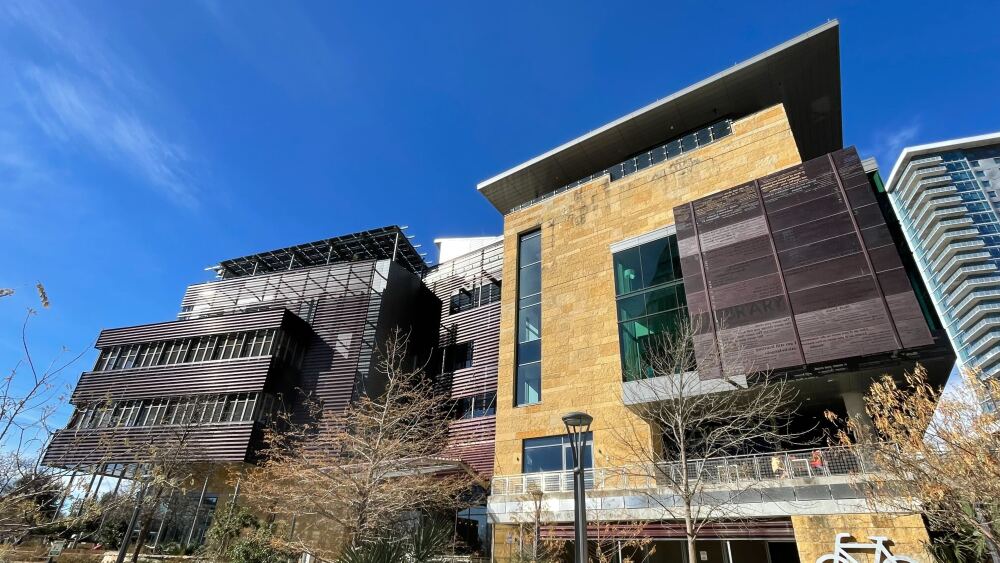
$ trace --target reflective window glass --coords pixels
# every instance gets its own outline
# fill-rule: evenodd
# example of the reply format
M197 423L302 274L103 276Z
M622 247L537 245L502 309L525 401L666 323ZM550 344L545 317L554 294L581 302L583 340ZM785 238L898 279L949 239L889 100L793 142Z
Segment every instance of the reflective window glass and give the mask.
M540 401L541 392L540 388L541 372L541 366L540 362L536 362L529 364L519 365L517 369L517 379L516 400L518 405L535 403Z
M641 272L639 248L635 247L614 254L613 259L616 293L620 295L632 292L642 288L641 278Z

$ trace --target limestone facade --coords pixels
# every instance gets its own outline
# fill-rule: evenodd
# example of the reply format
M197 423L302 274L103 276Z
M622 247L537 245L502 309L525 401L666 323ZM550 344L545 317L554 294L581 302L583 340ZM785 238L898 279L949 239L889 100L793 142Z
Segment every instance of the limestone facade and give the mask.
M606 176L507 215L504 222L504 280L516 280L518 235L540 228L542 239L542 368L541 402L528 406L514 407L516 283L503 284L502 293L495 469L495 475L520 474L523 439L563 434L562 413L582 409L593 415L595 467L620 466L636 458L632 444L649 444L649 428L622 405L619 345L610 245L673 224L673 207L802 162L783 107L776 105L733 122L733 134L709 145L612 182Z
M892 554L898 556L907 556L917 563L931 563L935 561L928 551L929 537L921 515L914 514L884 514L862 513L864 514L808 515L795 515L791 516L799 557L802 562L812 562L823 556L833 552L835 535L839 533L850 533L855 543L870 543L869 538L876 536L886 537ZM863 563L877 561L872 552L858 551L850 551L851 556Z

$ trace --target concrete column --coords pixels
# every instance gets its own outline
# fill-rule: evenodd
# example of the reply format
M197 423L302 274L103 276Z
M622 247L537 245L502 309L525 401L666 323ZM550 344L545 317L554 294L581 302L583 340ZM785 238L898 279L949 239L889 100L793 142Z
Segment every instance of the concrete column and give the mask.
M855 438L860 441L869 441L874 434L874 426L871 418L865 408L864 392L858 391L845 391L842 395L848 418L855 423L856 427L860 434Z

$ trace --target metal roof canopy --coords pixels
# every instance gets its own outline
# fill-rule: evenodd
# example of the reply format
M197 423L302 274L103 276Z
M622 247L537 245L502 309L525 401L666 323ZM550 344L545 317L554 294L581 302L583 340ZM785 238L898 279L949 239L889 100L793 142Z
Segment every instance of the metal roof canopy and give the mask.
M218 265L210 267L221 278L228 279L330 264L367 260L394 259L410 271L419 275L424 273L428 267L422 256L410 242L402 227L393 225L355 233L222 261Z
M839 21L833 20L804 34L560 146L544 154L478 184L479 191L503 214L517 205L548 193L597 171L612 166L652 147L725 117L740 117L783 102L803 162L843 147L842 130L839 37Z

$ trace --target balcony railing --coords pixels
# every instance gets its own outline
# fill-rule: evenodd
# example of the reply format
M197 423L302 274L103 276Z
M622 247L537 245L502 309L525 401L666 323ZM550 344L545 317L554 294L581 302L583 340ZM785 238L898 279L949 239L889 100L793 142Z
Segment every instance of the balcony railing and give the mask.
M787 479L864 475L874 469L873 460L860 448L832 447L824 448L726 457L710 458L688 462L688 480L700 480L705 488L741 487L754 483L773 482L776 486ZM653 465L645 464L614 468L593 468L585 471L585 483L588 490L650 489L669 486L682 481L682 464L662 462ZM573 491L573 471L531 473L493 477L492 484L492 495L508 495Z

